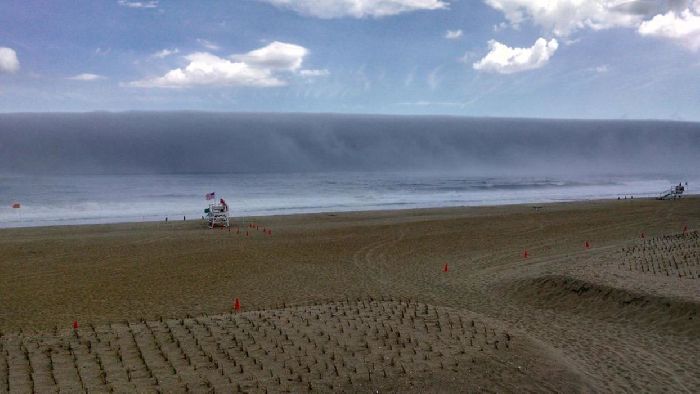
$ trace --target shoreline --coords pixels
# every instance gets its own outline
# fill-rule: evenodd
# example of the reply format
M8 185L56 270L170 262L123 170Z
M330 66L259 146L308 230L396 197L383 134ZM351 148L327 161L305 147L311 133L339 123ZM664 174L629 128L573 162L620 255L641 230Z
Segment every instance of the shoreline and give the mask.
M540 202L538 201L507 204L458 205L402 208L386 208L355 210L331 210L327 211L253 215L241 216L231 216L232 219L238 219L244 221L249 218L278 218L311 216L315 215L362 214L393 212L432 211L459 209L471 209L505 207L539 206L543 207L570 204L590 204L622 201L653 201L658 199L651 197L639 197L631 199L623 199L619 200L610 198ZM55 224L37 224L17 226L10 226L0 223L0 231L39 228L56 228L90 226L128 225L164 223L164 218L159 219L135 221L135 220L78 223ZM171 219L168 223L196 222L202 219L187 219L186 221L175 219ZM696 199L700 198L700 194L687 194L682 199Z

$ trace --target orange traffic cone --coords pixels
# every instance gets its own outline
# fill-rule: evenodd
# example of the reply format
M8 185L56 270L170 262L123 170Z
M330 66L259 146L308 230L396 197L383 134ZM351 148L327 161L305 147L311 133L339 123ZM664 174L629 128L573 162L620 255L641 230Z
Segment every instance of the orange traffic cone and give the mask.
M525 250L523 254L523 258L527 259L529 255L527 250Z
M240 312L241 307L240 303L239 298L235 298L234 305L233 304L233 309L238 312L239 310Z
M448 265L446 262L443 268L443 272L448 272Z
M589 241L585 241L585 248L588 249L590 248L590 244Z
M78 329L79 327L78 321L76 320L74 320L73 323L73 329Z

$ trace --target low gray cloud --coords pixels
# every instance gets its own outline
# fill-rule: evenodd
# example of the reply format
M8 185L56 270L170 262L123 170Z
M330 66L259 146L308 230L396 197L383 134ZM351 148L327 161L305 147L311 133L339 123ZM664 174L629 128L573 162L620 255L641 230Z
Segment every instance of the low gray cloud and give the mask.
M569 175L611 173L648 173L690 171L700 166L700 158L696 151L700 143L700 124L658 121L586 121L408 116L204 113L200 112L129 112L123 113L48 114L0 114L0 171L4 174L101 173L304 172L342 171L415 171L419 170L460 171L483 175L491 173L537 175L564 172Z

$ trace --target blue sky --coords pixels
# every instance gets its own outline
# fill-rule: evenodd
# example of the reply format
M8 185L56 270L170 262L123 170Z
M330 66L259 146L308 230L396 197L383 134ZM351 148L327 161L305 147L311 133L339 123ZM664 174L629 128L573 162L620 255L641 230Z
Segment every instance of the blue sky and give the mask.
M18 0L0 2L0 112L174 110L371 113L564 118L642 118L700 120L700 0L551 0L545 3L535 0L309 0L161 1L108 0L75 2Z

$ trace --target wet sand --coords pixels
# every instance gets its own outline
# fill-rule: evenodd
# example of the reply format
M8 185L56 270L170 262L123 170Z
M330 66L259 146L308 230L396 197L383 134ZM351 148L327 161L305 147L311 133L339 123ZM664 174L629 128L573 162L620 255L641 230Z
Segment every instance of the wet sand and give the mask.
M238 220L231 230L208 230L200 221L52 227L0 230L0 390L197 391L405 391L695 391L700 384L700 244L695 229L700 228L700 198L675 201L633 200L530 205L279 216ZM240 298L242 311L232 312L233 299ZM80 329L71 330L73 320L79 321Z

